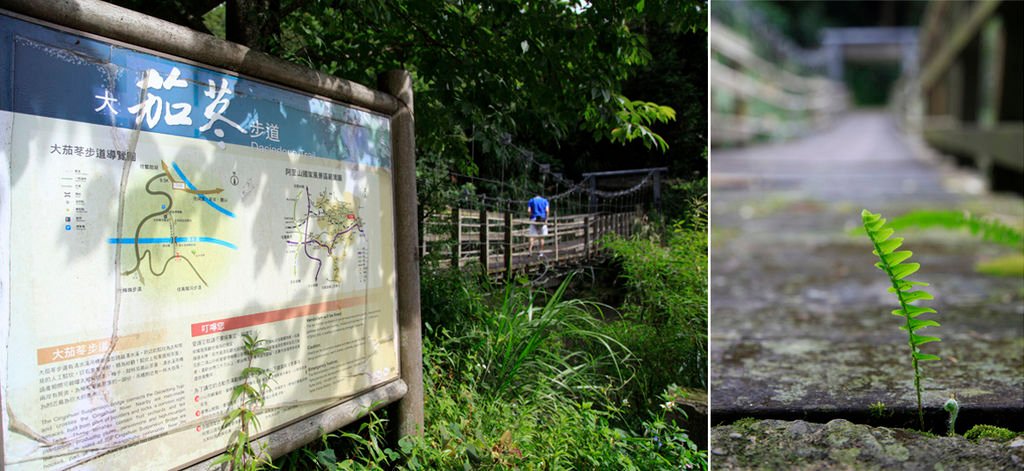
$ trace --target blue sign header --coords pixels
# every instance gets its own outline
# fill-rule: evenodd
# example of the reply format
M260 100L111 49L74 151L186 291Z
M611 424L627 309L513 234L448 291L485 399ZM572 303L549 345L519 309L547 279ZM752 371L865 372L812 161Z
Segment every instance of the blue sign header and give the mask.
M389 168L391 163L390 121L388 117L244 78L188 64L0 15L0 73L14 82L0 93L0 110L206 140Z

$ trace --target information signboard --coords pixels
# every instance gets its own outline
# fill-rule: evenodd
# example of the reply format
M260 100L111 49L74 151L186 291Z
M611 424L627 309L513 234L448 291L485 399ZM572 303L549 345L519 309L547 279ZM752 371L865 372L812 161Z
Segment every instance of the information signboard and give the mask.
M266 432L398 377L390 117L93 37L0 14L0 162L0 206L5 234L0 260L7 261L0 294L4 347L0 356L4 466L9 469L55 469L80 465L96 469L165 469L204 459L223 449L232 430L220 427L232 392L246 363L241 334L249 332L269 341L270 352L255 362L274 373L260 421Z

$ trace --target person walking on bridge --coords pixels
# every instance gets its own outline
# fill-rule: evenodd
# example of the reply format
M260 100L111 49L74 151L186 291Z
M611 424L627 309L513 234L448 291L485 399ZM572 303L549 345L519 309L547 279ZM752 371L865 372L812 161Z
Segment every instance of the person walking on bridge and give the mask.
M539 195L536 195L527 202L530 222L531 221L528 232L529 242L529 252L532 257L534 244L539 240L539 257L543 258L544 242L544 237L548 235L548 228L546 224L549 204L548 200Z

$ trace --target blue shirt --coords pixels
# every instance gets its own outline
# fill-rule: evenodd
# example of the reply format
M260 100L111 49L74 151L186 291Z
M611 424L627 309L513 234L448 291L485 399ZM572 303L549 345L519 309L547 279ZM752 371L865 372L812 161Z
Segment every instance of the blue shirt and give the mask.
M539 218L542 219L547 219L548 204L549 206L548 200L540 196L536 196L528 201L528 207L530 211L530 218L535 220Z

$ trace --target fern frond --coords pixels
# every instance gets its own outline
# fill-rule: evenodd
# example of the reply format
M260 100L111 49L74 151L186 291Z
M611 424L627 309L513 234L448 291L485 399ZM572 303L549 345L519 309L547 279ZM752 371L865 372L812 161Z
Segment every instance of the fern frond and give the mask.
M918 331L927 327L936 327L941 324L933 320L916 318L922 314L937 313L933 308L911 305L914 301L934 299L930 293L920 288L929 284L905 279L919 270L921 264L907 262L912 255L910 250L895 251L902 245L903 238L893 237L894 230L886 225L886 219L865 209L861 215L864 228L874 248L873 252L880 260L875 266L886 273L892 285L888 290L896 295L900 308L891 313L905 319L905 324L899 328L907 332L914 374L920 425L924 429L921 393L921 375L919 361L932 361L941 359L935 355L921 353L920 346L928 343L940 341L940 337L920 335Z
M972 234L978 236L987 241L1009 246L1024 251L1024 231L1019 228L1012 227L997 219L978 216L965 211L940 211L918 210L895 218L890 222L889 227L896 230L912 227L926 228L931 227L941 227L949 229L966 229Z

